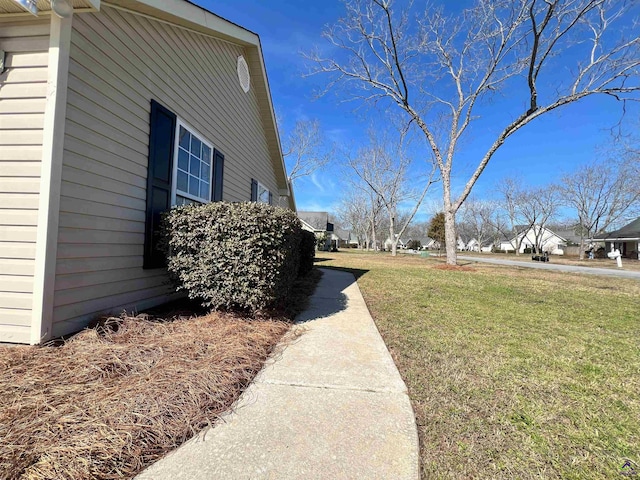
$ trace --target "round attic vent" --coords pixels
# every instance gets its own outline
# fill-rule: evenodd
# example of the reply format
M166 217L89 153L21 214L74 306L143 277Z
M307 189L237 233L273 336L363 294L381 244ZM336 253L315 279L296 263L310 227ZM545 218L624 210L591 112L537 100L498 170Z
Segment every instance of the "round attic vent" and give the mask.
M239 56L237 63L237 70L239 82L244 92L248 94L250 87L250 78L249 69L246 61L243 56Z

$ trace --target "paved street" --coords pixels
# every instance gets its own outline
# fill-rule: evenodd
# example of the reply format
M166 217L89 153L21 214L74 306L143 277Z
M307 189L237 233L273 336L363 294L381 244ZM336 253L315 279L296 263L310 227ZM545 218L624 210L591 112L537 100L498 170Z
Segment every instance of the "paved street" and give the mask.
M528 260L519 261L494 258L484 258L472 256L457 255L459 260L488 263L500 265L542 269L559 271L573 273L577 273L594 275L609 276L624 278L628 278L640 280L640 271L628 271L615 269L611 269L587 267L554 264L552 256L551 261L547 263Z

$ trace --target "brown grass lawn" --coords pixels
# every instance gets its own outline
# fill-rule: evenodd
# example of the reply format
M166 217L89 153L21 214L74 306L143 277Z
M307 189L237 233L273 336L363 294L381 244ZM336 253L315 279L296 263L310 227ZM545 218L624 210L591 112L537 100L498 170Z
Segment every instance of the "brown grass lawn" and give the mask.
M391 257L386 254L321 253L319 265L349 269L359 276L358 283L372 314L406 382L418 422L423 479L432 478L623 478L620 472L625 461L640 462L640 281L479 264L462 271L436 268L443 263L414 256Z
M157 313L157 317L126 317L110 320L104 325L81 332L61 345L36 347L0 345L0 479L117 479L130 477L216 420L223 412L227 411L261 368L265 360L290 327L289 319L301 310L320 277L316 271L300 284L287 312L258 319L247 319L229 314L175 315Z

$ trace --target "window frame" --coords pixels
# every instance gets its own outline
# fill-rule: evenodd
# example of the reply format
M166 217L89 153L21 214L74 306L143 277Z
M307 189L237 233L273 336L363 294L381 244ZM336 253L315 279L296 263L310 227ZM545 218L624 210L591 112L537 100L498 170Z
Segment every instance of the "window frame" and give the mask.
M173 167L171 189L171 206L177 206L177 196L183 197L193 202L204 204L212 201L212 185L214 164L213 166L215 147L199 131L192 127L181 118L177 117L174 137ZM208 198L200 197L181 190L179 192L177 186L178 164L178 156L181 148L179 143L180 127L182 127L192 135L194 135L205 145L210 149L209 170L209 177L207 182L209 186L208 193Z
M268 200L270 199L271 191L263 184L259 181L256 180L257 184L256 201L256 203L264 203L269 205L272 203ZM266 201L262 201L260 193L260 191L262 188L265 194L266 192L267 196Z

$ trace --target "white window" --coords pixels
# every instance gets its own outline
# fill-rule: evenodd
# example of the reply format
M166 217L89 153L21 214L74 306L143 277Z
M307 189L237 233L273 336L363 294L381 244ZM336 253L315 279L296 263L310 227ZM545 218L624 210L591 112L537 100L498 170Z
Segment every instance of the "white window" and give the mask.
M270 204L270 193L268 189L263 185L259 182L258 183L257 198L257 202L259 203L263 203Z
M212 161L213 146L209 143L196 131L178 119L177 123L175 144L172 198L172 205L179 205L196 202L205 203L211 201Z

